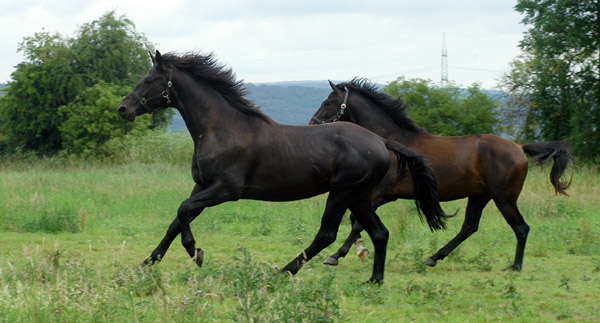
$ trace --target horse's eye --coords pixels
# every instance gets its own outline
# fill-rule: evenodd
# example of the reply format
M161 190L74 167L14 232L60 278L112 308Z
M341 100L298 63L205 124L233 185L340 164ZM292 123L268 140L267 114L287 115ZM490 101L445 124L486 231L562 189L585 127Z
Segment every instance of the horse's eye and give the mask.
M329 100L328 102L327 100L323 102L323 104L325 107L329 106Z

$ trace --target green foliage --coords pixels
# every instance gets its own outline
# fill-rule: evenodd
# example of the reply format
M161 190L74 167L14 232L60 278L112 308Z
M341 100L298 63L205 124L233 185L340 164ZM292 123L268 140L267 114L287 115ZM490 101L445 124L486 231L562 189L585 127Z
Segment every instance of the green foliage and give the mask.
M112 84L130 86L136 83L140 78L151 66L148 57L148 51L153 47L144 34L137 32L132 21L123 16L117 17L115 11L109 11L99 19L82 25L78 31L76 38L70 40L70 49L76 58L73 64L78 73L83 74L83 81L86 86L90 86L101 80Z
M516 110L525 120L523 129L519 133L519 137L528 140L568 140L575 153L583 157L590 158L600 155L600 57L600 8L598 1L588 0L583 1L567 0L518 0L515 10L524 15L522 23L530 27L520 45L523 55L513 61L510 72L506 74L501 82L501 86L511 95L509 110Z
M118 101L114 98L125 95L125 87L131 88L151 66L147 54L147 50L153 48L144 35L136 32L134 24L124 17L117 17L114 11L110 11L91 23L81 25L76 38L67 38L60 35L41 32L25 38L19 47L26 59L18 65L12 76L4 95L0 100L0 145L15 150L35 151L39 154L55 154L64 147L73 152L85 152L119 133L114 126L125 124L120 121L113 126L100 126L116 120L110 113L91 113L90 109L108 112L108 103L113 104L111 113L116 115ZM159 128L169 124L173 112L166 110L156 112L150 127ZM74 127L81 126L83 121L88 121L92 115L102 118L84 130L78 131ZM100 94L105 99L92 102L89 95ZM85 116L78 116L76 112L88 111ZM63 106L69 106L72 112L67 114ZM131 127L123 127L121 133L127 133Z
M67 103L74 98L82 86L77 75L70 63L72 56L68 47L68 41L59 35L41 32L30 37L26 37L19 47L19 51L25 55L27 61L18 64L4 96L0 100L0 131L5 134L7 145L21 148L27 150L36 150L43 154L57 151L61 147L60 136L58 127L62 121L58 112L58 107Z
M126 121L115 112L115 108L128 91L128 87L109 84L102 81L85 90L71 103L58 109L65 121L59 126L63 147L68 153L72 153L96 157L107 156L113 153L104 146L110 140L122 140L126 134L135 131L136 135L149 131L150 119L148 115L140 116L135 123Z
M466 93L462 93L458 87L435 87L430 80L415 79L407 80L401 77L386 86L384 91L393 96L400 96L409 108L409 116L415 120L417 124L434 134L448 136L488 133L494 133L497 121L494 110L496 103L491 99L475 84L468 88Z

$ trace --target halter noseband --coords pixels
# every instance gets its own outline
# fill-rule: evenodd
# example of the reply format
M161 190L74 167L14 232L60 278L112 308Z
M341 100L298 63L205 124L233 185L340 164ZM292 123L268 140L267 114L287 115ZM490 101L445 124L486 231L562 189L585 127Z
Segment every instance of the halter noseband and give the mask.
M323 124L333 122L337 122L344 114L345 110L347 106L348 92L349 94L348 88L345 88L345 93L343 102L340 107L340 110L334 115L328 119L324 120L319 119L315 116L312 117L312 121L313 120L319 124Z
M172 86L173 84L171 80L172 76L172 70L169 74L169 76L166 89L159 94L160 95L153 96L149 98L141 97L141 98L133 92L133 91L129 93L133 98L137 100L140 104L147 112L151 112L151 111L146 105L149 101L162 98L166 99L166 101L167 105L171 104L171 100L169 94L169 89L173 87Z

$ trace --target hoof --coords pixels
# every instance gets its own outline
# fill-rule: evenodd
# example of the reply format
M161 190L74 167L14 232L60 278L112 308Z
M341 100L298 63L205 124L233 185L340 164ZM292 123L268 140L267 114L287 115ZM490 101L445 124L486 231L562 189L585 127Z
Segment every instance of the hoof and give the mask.
M521 266L518 266L513 264L513 265L510 266L504 269L504 271L509 271L507 270L516 271L521 271Z
M383 280L381 279L370 278L369 280L365 282L365 284L381 286L383 284Z
M330 256L322 263L324 264L334 266L338 265L338 260L335 258L331 256Z
M367 257L369 253L368 249L364 248L363 247L357 254L360 259L361 262L364 262L365 258Z
M197 247L195 255L193 259L198 266L201 267L203 263L203 258L204 254L202 249L198 248Z
M424 264L428 266L432 267L436 266L436 261L434 260L430 257L430 258L425 259Z

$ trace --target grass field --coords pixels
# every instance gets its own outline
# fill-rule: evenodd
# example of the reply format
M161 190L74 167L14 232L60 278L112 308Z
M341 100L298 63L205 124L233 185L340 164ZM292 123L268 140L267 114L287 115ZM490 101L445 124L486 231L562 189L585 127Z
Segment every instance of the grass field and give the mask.
M197 241L206 253L202 269L191 263L177 238L161 263L145 271L135 269L162 238L181 201L186 198L193 186L188 167L166 163L85 164L43 161L0 165L0 322L110 322L297 321L397 322L402 321L514 321L531 322L566 321L579 322L600 321L600 210L600 179L597 166L573 168L574 178L569 197L556 196L548 179L549 168L532 166L519 202L520 208L531 228L522 272L501 271L513 261L517 239L492 203L486 208L478 232L434 268L424 267L423 260L442 246L458 232L464 218L465 200L442 204L448 213L460 209L446 232L432 233L419 221L412 201L399 201L383 206L378 212L390 232L384 284L379 287L364 283L371 274L372 256L362 263L352 253L335 268L320 263L337 249L349 231L348 220L344 220L336 242L310 262L293 278L280 273L272 267L285 265L311 242L318 227L325 200L324 196L296 202L282 203L243 201L228 203L207 210L191 224ZM367 236L364 244L373 249Z

